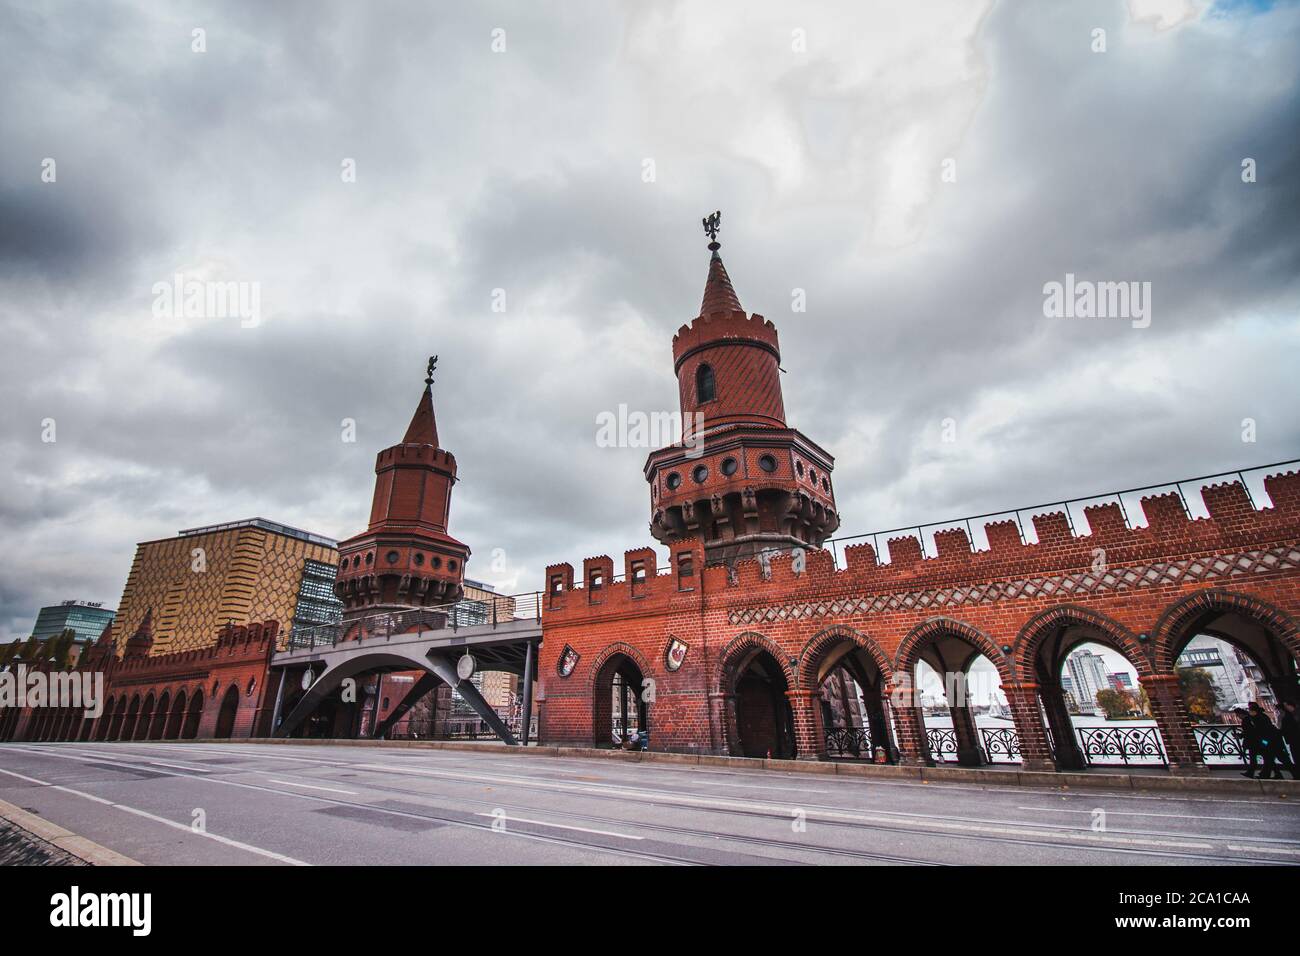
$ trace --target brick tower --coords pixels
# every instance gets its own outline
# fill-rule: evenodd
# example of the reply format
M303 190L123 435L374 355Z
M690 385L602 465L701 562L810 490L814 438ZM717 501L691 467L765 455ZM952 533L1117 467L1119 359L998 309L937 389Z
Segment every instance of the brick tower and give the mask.
M728 563L766 551L788 551L796 547L818 547L840 525L830 477L834 458L785 421L777 330L770 321L744 311L718 252L719 212L704 221L711 255L700 315L673 337L673 349L685 440L651 453L644 468L651 490L651 534L665 545L689 536L703 539L707 563Z
M334 591L345 607L344 618L350 620L380 611L450 604L462 599L464 566L471 549L447 533L452 487L456 480L457 462L451 453L440 448L431 393L436 356L430 359L425 389L402 442L378 453L375 469L376 480L369 526L364 532L339 543L339 569Z

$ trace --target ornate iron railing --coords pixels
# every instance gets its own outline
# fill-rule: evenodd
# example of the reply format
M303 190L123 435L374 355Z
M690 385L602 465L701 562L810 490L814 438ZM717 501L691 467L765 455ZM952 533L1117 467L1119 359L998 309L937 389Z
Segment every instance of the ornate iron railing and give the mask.
M927 728L926 732L928 747L932 758L941 761L947 761L950 754L953 761L957 759L957 740L955 731L950 728Z
M1163 766L1167 766L1168 762L1157 727L1080 727L1076 729L1084 759L1089 764L1114 764L1117 757L1124 766L1135 762L1150 763L1153 759Z
M983 746L985 758L990 762L1017 763L1021 762L1021 753L1018 735L1014 728L980 728L980 736Z
M1193 732L1202 756L1206 763L1245 763L1246 757L1240 727L1236 725L1224 724L1193 725Z
M1088 764L1097 766L1139 764L1167 766L1168 762L1158 728L1154 726L1135 727L1089 727L1075 728L1083 757ZM1193 725L1193 734L1206 764L1226 765L1246 760L1239 726L1228 724ZM1013 727L978 728L983 757L988 763L1020 763L1022 758L1018 733ZM826 751L832 756L872 759L873 749L869 728L848 728L836 727L826 732ZM932 759L943 762L957 761L957 734L950 728L926 728L926 737ZM1055 750L1051 732L1047 729L1049 746Z
M869 759L873 759L873 746L869 727L839 727L828 730L826 734L826 748L828 753L841 757L846 756Z

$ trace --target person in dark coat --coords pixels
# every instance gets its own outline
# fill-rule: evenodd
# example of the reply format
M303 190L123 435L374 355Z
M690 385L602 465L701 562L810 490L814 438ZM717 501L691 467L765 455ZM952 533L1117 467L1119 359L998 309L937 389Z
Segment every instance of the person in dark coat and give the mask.
M1281 779L1281 774L1276 765L1276 761L1281 748L1281 738L1277 728L1257 702L1253 701L1248 704L1248 719L1251 724L1256 744L1256 751L1263 759L1263 765L1260 774L1260 779ZM1245 776L1253 776L1254 763L1252 758L1251 767Z
M1300 732L1300 722L1297 718L1297 706L1295 700L1289 700L1282 703L1282 715L1279 727L1281 737L1290 752L1289 759L1289 768L1293 779L1300 779Z
M1260 756L1257 735L1251 715L1245 708L1238 707L1233 709L1233 714L1239 718L1239 722L1243 759L1247 768L1241 774L1249 778L1254 778L1257 758Z

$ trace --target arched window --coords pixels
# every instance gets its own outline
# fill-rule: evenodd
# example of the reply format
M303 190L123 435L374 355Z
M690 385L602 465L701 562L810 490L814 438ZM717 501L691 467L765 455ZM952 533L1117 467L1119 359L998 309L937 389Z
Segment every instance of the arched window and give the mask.
M697 370L696 376L697 394L697 404L702 404L716 399L716 384L714 370L707 364L701 364Z

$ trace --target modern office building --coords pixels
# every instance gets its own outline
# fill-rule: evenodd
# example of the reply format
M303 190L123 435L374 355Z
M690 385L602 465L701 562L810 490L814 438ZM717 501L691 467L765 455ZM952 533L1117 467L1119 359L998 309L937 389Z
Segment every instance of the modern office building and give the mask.
M70 629L77 635L72 654L74 660L86 644L93 643L113 621L116 612L103 606L102 602L86 602L75 600L68 600L56 605L41 608L31 634L39 641L44 641L62 634L64 630Z
M205 648L216 642L219 630L227 624L242 625L273 620L279 623L280 641L286 641L292 626L307 622L324 623L339 621L342 607L331 591L338 560L335 540L258 517L180 531L175 537L139 543L123 594L114 628L119 654L151 611L152 656Z

